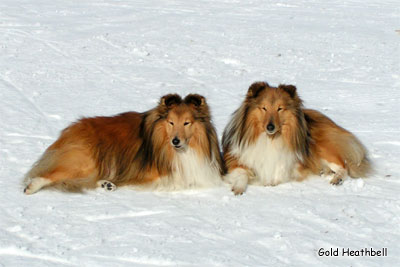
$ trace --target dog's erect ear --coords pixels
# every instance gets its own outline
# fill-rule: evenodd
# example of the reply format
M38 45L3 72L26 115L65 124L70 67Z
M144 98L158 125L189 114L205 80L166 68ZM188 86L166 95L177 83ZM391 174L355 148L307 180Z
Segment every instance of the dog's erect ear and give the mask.
M259 94L262 91L267 87L269 87L268 83L264 82L254 82L249 88L247 93L247 97L250 98L256 98Z
M280 84L278 88L282 89L283 90L289 94L291 98L293 98L297 95L296 90L297 92L297 88L293 85L290 85Z
M195 106L197 108L202 107L206 105L205 97L202 96L197 94L190 94L185 97L184 102L187 104L191 104Z
M182 98L177 94L170 94L163 96L160 100L160 101L159 105L163 107L169 108L174 105L182 103Z

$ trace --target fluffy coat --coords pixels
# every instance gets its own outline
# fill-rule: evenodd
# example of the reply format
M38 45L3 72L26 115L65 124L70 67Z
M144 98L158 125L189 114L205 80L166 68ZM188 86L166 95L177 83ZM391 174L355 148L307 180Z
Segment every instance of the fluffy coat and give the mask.
M340 184L347 175L354 177L364 177L372 170L367 154L367 150L353 134L337 125L326 116L317 111L304 108L295 86L291 85L280 85L274 88L263 82L256 82L250 86L244 101L234 113L231 120L225 129L222 142L224 158L228 173L224 178L231 183L234 194L241 194L246 190L247 184L274 185L295 180L300 181L312 174L328 173L333 175L332 184Z
M218 140L215 129L211 122L210 111L204 97L196 94L187 95L183 100L178 94L171 94L162 97L157 107L144 113L129 112L110 117L102 117L84 118L74 123L62 131L60 136L44 153L27 174L25 180L27 185L24 192L31 195L45 186L57 186L70 191L79 191L85 188L94 188L100 185L109 189L124 185L134 185L140 188L163 190L173 190L211 186L219 184L223 170L223 164L219 148Z

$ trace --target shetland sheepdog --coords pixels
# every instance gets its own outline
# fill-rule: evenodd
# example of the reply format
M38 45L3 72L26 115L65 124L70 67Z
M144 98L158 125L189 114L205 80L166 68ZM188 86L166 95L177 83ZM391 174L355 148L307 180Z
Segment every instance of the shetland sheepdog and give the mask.
M44 187L55 186L72 191L79 191L100 186L108 190L114 190L116 186L131 185L141 188L159 190L174 190L205 187L217 185L222 181L223 164L215 129L211 122L209 108L204 97L196 94L191 94L182 99L178 94L171 94L162 97L157 107L144 113L130 112L124 113L111 117L102 117L84 118L74 123L62 131L60 137L49 147L26 175L26 183L25 194L32 194Z
M371 168L366 149L353 134L337 125L329 118L317 111L304 108L298 95L296 87L292 85L280 85L274 88L263 82L256 82L250 86L244 101L234 113L224 132L222 141L224 158L228 173L223 179L232 184L232 191L236 194L242 194L246 189L248 184L252 184L268 186L295 180L300 181L312 174L329 174L333 176L330 182L335 185L340 184L347 175L351 177L364 177L370 172Z

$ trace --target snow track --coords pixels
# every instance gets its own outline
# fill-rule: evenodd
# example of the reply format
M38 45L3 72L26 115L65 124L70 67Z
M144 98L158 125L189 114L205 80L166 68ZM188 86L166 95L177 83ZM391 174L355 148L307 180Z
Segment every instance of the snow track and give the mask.
M1 0L0 8L0 266L211 266L397 266L400 258L400 112L398 107L400 96L400 48L399 22L400 6L397 1L260 1L114 1L110 0L50 1ZM51 190L43 190L31 196L23 195L22 177L33 163L67 125L82 116L109 115L130 110L144 111L153 107L163 94L174 92L184 95L194 92L207 96L220 137L232 111L238 107L249 85L256 80L265 80L272 84L291 83L296 85L307 107L320 110L344 127L355 133L369 149L376 172L370 179L346 180L342 186L331 186L326 178L310 179L302 183L290 183L272 187L250 187L243 196L234 197L227 186L208 190L167 193L140 192L127 188L120 188L113 192L105 192L99 189L82 194L69 194ZM388 247L388 257L319 257L319 248L379 249Z

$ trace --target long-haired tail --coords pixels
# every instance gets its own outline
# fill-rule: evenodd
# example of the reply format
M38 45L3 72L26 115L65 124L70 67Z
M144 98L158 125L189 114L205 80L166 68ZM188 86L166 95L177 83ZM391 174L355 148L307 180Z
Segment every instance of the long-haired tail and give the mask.
M361 177L365 177L372 173L373 170L371 162L368 157L368 153L366 147L352 134L342 136L344 139L342 145L342 156L345 161L348 170L349 176L354 178Z

